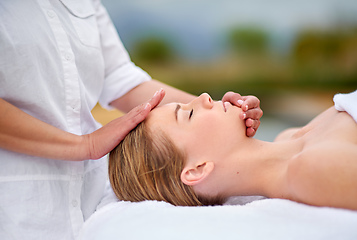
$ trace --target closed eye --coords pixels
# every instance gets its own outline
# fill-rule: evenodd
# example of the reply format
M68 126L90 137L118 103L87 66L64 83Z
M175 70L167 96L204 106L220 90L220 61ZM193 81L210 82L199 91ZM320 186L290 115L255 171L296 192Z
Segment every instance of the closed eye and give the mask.
M190 120L193 114L193 109L192 109L189 115L189 118Z

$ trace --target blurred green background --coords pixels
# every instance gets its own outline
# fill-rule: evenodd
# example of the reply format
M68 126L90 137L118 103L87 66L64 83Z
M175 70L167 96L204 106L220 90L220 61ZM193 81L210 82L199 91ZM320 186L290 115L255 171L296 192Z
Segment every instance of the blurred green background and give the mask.
M194 0L190 1L158 0L149 1L139 0L123 1L103 0L124 44L136 64L145 70L154 78L196 95L206 91L215 99L220 99L226 91L233 91L246 95L256 95L260 100L264 115L258 137L267 140L272 140L278 131L290 126L300 126L307 123L314 116L333 104L332 98L335 93L354 91L357 87L357 2L348 0L284 1L280 0L266 1Z

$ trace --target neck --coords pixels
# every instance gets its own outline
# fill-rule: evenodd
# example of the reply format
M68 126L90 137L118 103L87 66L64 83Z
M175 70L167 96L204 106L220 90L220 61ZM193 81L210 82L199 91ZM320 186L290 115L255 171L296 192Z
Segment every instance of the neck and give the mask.
M247 138L244 142L239 144L239 146L224 163L226 167L222 168L226 177L222 180L226 181L221 185L226 186L224 196L255 195L265 196L271 198L288 198L290 194L287 185L286 173L288 168L288 165L292 158L301 151L302 143L296 140L292 141L276 142L266 142L251 138Z

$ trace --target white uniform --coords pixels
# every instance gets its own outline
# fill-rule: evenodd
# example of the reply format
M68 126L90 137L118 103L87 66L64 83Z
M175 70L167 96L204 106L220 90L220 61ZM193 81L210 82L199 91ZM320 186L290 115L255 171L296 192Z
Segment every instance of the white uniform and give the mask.
M150 76L131 62L106 11L98 0L0 0L0 97L38 119L66 131L80 135L90 133L101 126L92 118L91 111L98 101L105 107L112 101L144 81L150 80ZM106 159L77 162L54 160L30 156L0 149L0 239L74 239L83 223L96 209L103 197L107 175L107 163Z

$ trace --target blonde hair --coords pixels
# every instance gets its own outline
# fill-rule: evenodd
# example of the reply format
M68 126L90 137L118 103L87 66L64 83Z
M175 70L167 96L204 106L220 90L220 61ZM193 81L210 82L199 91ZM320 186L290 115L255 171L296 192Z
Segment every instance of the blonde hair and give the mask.
M194 192L192 187L184 184L181 180L180 176L185 163L185 154L176 147L171 140L164 132L160 131L155 132L155 135L150 132L144 121L128 134L125 138L109 155L109 177L113 190L117 197L121 200L136 202L147 200L165 201L174 205L181 206L189 206L218 205L223 203L223 199L218 197L210 198L199 196Z

